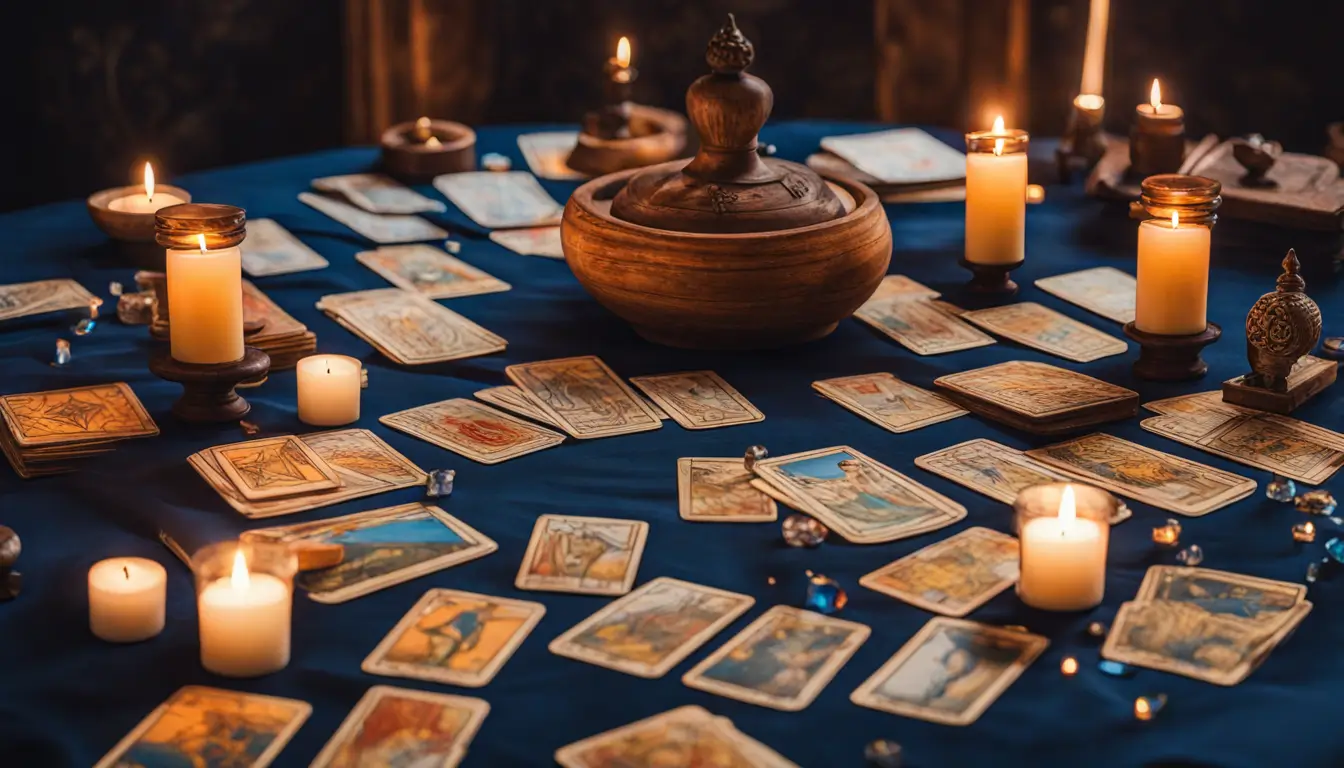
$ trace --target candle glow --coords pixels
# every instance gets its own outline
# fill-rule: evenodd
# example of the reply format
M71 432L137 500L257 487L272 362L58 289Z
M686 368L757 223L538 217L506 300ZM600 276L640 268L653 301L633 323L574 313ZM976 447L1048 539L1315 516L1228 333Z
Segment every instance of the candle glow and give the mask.
M250 585L250 578L245 559L241 549L236 552L231 577L231 585L234 590L239 591L246 591Z
M1105 568L1109 531L1104 505L1109 497L1099 490L1084 487L1081 494L1070 484L1025 488L1018 500L1019 516L1033 514L1030 510L1038 510L1035 516L1020 521L1020 571L1018 594L1027 605L1043 610L1066 611L1083 610L1099 604L1104 594Z
M1160 113L1162 109L1161 91L1159 81L1155 78L1150 90L1150 104L1155 114Z
M147 199L152 203L155 189L155 179L151 164L146 161L144 171L144 186Z
M995 120L992 127L991 132L995 134L1002 134L1005 128L1003 116L999 115ZM1001 156L1004 148L1004 139L996 139L993 152L997 156Z
M618 41L616 52L616 60L618 65L622 67L626 67L630 66L631 60L631 48L630 43L627 37L623 36Z

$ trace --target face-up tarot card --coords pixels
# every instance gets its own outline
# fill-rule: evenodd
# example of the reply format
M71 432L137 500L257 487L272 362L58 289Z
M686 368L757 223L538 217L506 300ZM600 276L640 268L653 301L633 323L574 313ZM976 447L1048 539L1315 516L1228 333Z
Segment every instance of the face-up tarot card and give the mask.
M605 595L622 595L629 592L635 580L648 532L648 523L643 521L561 515L542 515L537 520L515 582L517 588L525 590L552 591Z
M210 448L211 453L218 467L245 499L255 501L335 489L342 485L342 479L328 463L305 443L294 436L282 436L242 442Z
M101 305L102 301L72 279L52 279L40 281L5 285L0 285L0 321L21 317L69 309L87 308L94 304Z
M555 761L564 768L655 768L659 766L701 766L717 768L798 768L794 764L759 742L737 731L726 718L715 716L700 707L684 706L566 745L555 753Z
M414 244L399 246L389 246L355 254L357 260L399 288L417 292L431 299L446 299L511 290L510 285L434 247L424 244Z
M386 765L422 766L427 768L454 768L459 764L490 709L489 703L481 699L386 686L374 686L366 692L309 768L354 768L358 766Z
M680 515L684 520L710 522L769 522L777 519L777 506L773 498L752 486L753 473L745 469L742 459L696 457L678 459L678 484Z
M703 429L762 421L766 417L734 388L712 371L692 371L690 372L631 377L630 381L641 390L683 427L689 429Z
M395 288L323 296L318 307L394 361L405 366L444 362L502 351L508 346L505 340L438 303L419 295Z
M412 214L426 212L442 212L447 209L443 203L426 197L386 175L373 173L364 173L321 178L312 180L313 189L341 195L355 205L371 213L380 214Z
M441 175L433 180L434 186L477 224L488 229L504 229L558 224L563 209L540 185L532 174L519 171L501 172L481 171Z
M577 143L578 133L573 131L558 131L523 134L518 137L518 144L532 173L543 179L572 181L586 179L585 175L568 167L567 160Z
M875 373L829 379L815 382L812 387L831 400L892 432L902 433L965 415L967 411L932 393L902 381L889 373Z
M157 426L129 386L122 382L85 386L41 392L0 396L0 411L14 438L16 445L29 447L78 442L91 442L153 436L159 433Z
M965 312L960 317L990 332L1024 345L1077 362L1086 362L1126 352L1128 348L1125 342L1036 303L1023 302L1008 305Z
M563 435L514 417L481 403L465 398L456 398L410 409L381 417L380 422L483 464L493 464L558 445L565 439Z
M1098 267L1035 280L1035 285L1045 291L1092 312L1122 324L1134 321L1135 313L1136 281L1133 276L1112 267Z
M855 317L919 355L936 355L994 344L994 339L970 325L940 310L928 300L899 296L892 298L867 302L855 312Z
M513 385L504 385L481 390L473 394L478 399L502 409L546 425L559 428L559 424L541 412L537 405L525 395L521 389Z
M371 213L334 197L307 192L298 195L299 200L323 213L369 240L381 244L406 243L447 239L448 232L416 215Z
M512 365L505 369L507 375L546 416L575 438L585 439L659 429L662 422L650 406L596 356L583 356Z
M564 256L559 225L544 226L492 231L489 235L490 240L506 248L519 254L562 260Z
M1019 543L1015 537L980 527L972 527L947 539L930 545L862 577L859 584L936 613L957 617L965 616L1014 584L1018 579Z
M327 267L330 263L273 219L248 219L246 238L240 247L243 270L253 277L259 277L313 270Z
M857 168L885 183L894 184L920 184L955 181L966 177L966 159L964 154L917 128L903 128L863 134L826 137L821 140L821 148L842 158Z

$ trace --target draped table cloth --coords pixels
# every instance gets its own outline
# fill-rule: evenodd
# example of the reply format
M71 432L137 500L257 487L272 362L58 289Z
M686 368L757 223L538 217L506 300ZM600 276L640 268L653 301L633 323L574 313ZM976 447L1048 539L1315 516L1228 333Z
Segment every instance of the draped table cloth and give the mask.
M1210 374L1198 383L1165 384L1135 380L1129 368L1138 350L1080 366L1008 342L936 357L918 357L851 318L826 339L789 349L747 353L674 350L650 345L588 297L561 261L518 255L491 242L455 208L429 216L464 244L459 257L514 286L506 292L450 300L447 306L509 340L503 354L413 368L397 367L313 307L326 294L388 286L352 256L374 246L295 198L316 177L371 170L377 150L355 147L171 178L199 200L243 206L251 218L272 217L332 262L327 269L255 279L260 288L318 335L318 351L354 355L370 370L360 426L372 430L425 469L456 468L457 488L440 506L500 543L497 553L336 606L295 597L292 662L280 673L250 681L215 678L200 667L192 576L155 538L163 528L191 547L231 537L248 528L316 520L423 499L422 489L408 489L255 523L235 514L185 463L192 451L245 438L237 425L185 425L168 412L180 389L148 373L152 345L146 327L118 324L111 299L95 333L74 338L59 317L28 318L0 324L0 394L128 381L162 428L160 437L128 442L66 476L25 481L0 469L0 520L22 536L23 595L0 606L0 765L87 767L181 685L207 685L308 700L314 711L275 765L307 765L370 685L386 684L483 697L492 707L463 764L470 766L547 766L561 745L679 706L699 704L803 766L862 766L863 746L877 737L899 741L910 766L1344 765L1344 731L1335 726L1334 695L1344 687L1344 616L1338 616L1344 575L1311 586L1316 609L1246 682L1228 689L1145 669L1123 680L1097 671L1099 644L1085 633L1090 620L1109 621L1153 564L1173 562L1174 551L1153 546L1149 534L1169 513L1132 502L1134 517L1113 530L1104 605L1086 614L1049 614L1026 608L1009 590L969 616L991 624L1021 624L1050 638L1049 649L971 727L948 727L859 708L848 695L932 617L930 613L858 586L861 575L969 526L1011 531L1010 508L912 466L916 456L981 436L1023 449L1048 443L972 415L896 436L814 394L813 380L886 370L927 389L939 375L1009 360L1038 360L1139 390L1143 401L1210 389L1246 368L1243 325L1246 309L1275 283L1286 234L1224 221L1214 231L1209 316L1225 333L1205 354ZM656 431L565 445L493 466L480 465L378 424L378 416L505 383L508 364L583 354L598 354L621 376L714 369L767 414L763 423L690 432L669 421ZM548 642L608 602L606 597L516 591L512 583L536 517L544 512L634 518L651 523L637 585L663 575L754 595L757 605L660 680L646 680L552 655ZM889 544L856 547L834 539L815 550L787 548L776 524L692 524L677 517L676 459L688 456L739 456L751 444L766 445L774 456L846 443L967 506L968 518L948 529ZM873 634L811 706L798 713L778 712L688 689L680 675L773 604L802 604L807 569L833 577L851 598L840 617L870 625ZM418 598L433 586L543 602L546 616L489 686L470 690L363 674L359 664ZM1183 519L1182 544L1200 544L1208 567L1298 582L1337 527L1323 520L1315 544L1294 545L1289 528L1303 516L1262 494L1268 475L1144 432L1133 418L1103 427L1107 433L1258 480L1256 494L1203 518ZM1027 263L1013 275L1023 287L1018 300L1034 300L1118 337L1120 326L1034 288L1034 279L1103 264L1134 271L1136 226L1119 207L1087 198L1076 185L1047 187L1047 200L1027 210ZM0 283L70 276L107 300L109 280L133 286L132 273L86 215L80 200L0 215ZM89 565L108 556L152 557L169 569L167 628L159 638L126 647L100 642L88 630L86 578ZM888 205L895 242L890 272L908 275L958 301L967 274L957 265L963 242L963 204ZM294 373L286 370L248 393L254 421L268 434L313 431L296 420ZM879 127L815 122L771 124L761 135L787 159L803 160L824 136ZM1303 253L1310 293L1338 333L1344 290L1320 254ZM1330 429L1344 428L1344 388L1334 387L1295 415ZM548 126L479 128L479 152L501 152L525 169L515 137ZM1167 693L1168 706L1150 723L1133 718L1135 697ZM72 339L73 361L65 367L50 366L56 338ZM1066 654L1080 659L1080 673L1068 679L1058 669ZM542 182L562 202L575 184Z

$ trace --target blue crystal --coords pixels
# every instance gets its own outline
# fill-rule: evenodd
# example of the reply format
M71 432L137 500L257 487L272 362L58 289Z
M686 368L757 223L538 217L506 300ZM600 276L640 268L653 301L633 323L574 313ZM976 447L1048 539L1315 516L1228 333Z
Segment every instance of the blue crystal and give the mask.
M823 575L817 574L810 578L804 603L804 607L828 615L833 614L843 609L847 603L847 593L837 582Z
M1293 480L1281 476L1275 475L1271 481L1266 485L1265 493L1268 498L1275 501L1284 503L1293 501L1296 494L1296 486Z
M91 318L83 318L76 323L71 329L74 334L78 336L82 336L87 335L95 330L98 321Z
M1166 694L1158 694L1142 696L1135 700L1134 709L1135 718L1142 721L1147 721L1152 719L1166 706L1168 698Z
M1321 566L1321 562L1313 562L1308 564L1305 575L1305 581L1308 583L1315 583L1319 577Z
M1129 677L1135 674L1134 668L1128 664L1108 659L1100 659L1097 665L1099 671L1109 676L1118 677Z
M1316 489L1297 496L1294 500L1295 508L1299 511L1307 514L1328 516L1333 514L1337 507L1337 503L1332 493L1324 489Z
M1337 537L1329 539L1325 544L1325 550L1331 559L1338 563L1344 564L1344 541Z
M902 748L897 742L886 739L876 739L865 746L864 757L867 762L876 768L902 768Z
M440 470L429 471L426 481L426 495L430 498L437 498L450 496L454 490L455 470Z
M813 518L802 514L791 514L782 522L782 534L785 541L790 547L811 548L819 546L827 538L829 531L826 526Z

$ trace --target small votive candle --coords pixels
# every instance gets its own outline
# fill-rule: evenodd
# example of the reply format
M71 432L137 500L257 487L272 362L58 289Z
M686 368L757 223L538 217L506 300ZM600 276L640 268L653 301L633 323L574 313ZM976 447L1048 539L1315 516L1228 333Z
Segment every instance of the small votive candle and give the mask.
M1079 667L1077 659L1070 656L1063 659L1061 663L1061 673L1065 676L1069 676L1070 677L1076 675Z
M134 193L115 198L108 202L108 208L113 211L129 213L155 213L161 208L190 202L188 200L178 197L170 192L160 191L156 196L155 189L155 178L151 164L147 162L144 168L144 194Z
M974 264L1015 264L1024 260L1025 246L1025 208L1027 200L1028 158L1029 135L1025 131L1005 129L1000 116L991 130L966 134L967 161L966 178L965 260Z
M298 416L303 423L315 426L333 426L349 424L359 420L362 377L362 363L355 358L339 355L322 354L309 356L300 360L296 365Z
M264 543L243 544L228 542L207 547L191 558L196 581L202 665L210 672L227 677L255 677L283 669L290 660L292 597L293 578L298 566L294 555L285 545Z
M144 558L123 557L103 560L93 565L88 574L90 629L94 635L105 641L119 643L139 642L156 636L161 633L165 625L166 571L159 563Z
M1035 608L1054 611L1074 611L1090 609L1101 603L1104 594L1106 561L1111 517L1117 502L1109 493L1095 487L1072 483L1053 483L1028 487L1019 494L1014 506L1020 549L1020 574L1017 591L1023 602Z

